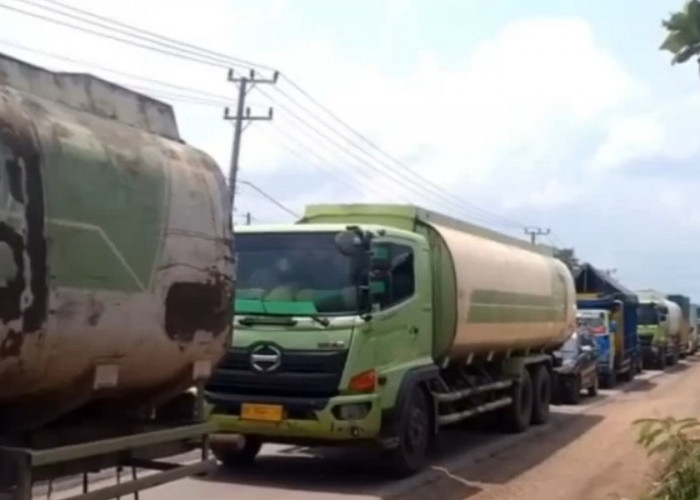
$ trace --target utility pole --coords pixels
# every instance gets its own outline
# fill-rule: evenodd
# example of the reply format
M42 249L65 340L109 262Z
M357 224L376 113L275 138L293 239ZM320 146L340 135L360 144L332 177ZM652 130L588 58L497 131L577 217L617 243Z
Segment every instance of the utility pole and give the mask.
M536 242L537 236L542 236L549 235L551 231L549 228L545 229L537 227L526 227L524 230L525 234L528 234L530 237L532 245L536 245L537 241Z
M246 225L251 225L251 221L252 217L251 212L247 212L245 216L246 218Z
M228 74L228 80L238 85L238 96L236 109L236 113L232 115L228 107L225 108L224 119L234 121L234 130L232 152L228 178L229 202L231 209L229 217L232 227L232 215L233 207L240 153L242 133L252 121L273 120L273 108L270 107L267 115L252 116L249 108L245 108L245 100L248 93L258 84L276 84L279 76L279 72L275 72L272 77L267 79L258 77L253 69L247 76L236 76L231 68Z

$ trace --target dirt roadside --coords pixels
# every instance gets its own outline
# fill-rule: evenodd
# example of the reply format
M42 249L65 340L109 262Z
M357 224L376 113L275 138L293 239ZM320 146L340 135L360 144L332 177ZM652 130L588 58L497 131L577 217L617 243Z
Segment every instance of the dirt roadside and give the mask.
M574 417L567 425L523 442L512 448L456 470L444 470L442 479L398 498L408 499L439 498L443 500L531 499L550 500L591 500L636 499L649 490L659 465L648 459L643 449L635 443L637 433L632 424L637 419L645 417L684 417L700 415L700 360L690 360L667 375L631 384L622 394L602 400Z

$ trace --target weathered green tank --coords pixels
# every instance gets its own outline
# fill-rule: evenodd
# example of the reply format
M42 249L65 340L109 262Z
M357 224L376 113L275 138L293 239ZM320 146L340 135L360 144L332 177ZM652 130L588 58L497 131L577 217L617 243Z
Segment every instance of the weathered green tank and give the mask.
M55 73L0 55L0 429L35 427L95 401L119 401L114 407L124 411L166 399L205 377L224 352L229 336L233 269L228 204L224 177L212 158L181 141L171 106L89 75Z

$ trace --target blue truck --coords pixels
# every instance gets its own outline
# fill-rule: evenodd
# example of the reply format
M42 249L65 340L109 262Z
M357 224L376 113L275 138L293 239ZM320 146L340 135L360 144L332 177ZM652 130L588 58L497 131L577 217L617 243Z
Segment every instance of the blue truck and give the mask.
M577 294L577 322L579 326L585 326L595 336L598 347L598 372L602 387L613 387L619 379L626 381L630 380L642 370L642 359L637 330L638 321L637 310L639 302L636 294L628 290L611 277L588 264L584 264L577 272L575 278Z

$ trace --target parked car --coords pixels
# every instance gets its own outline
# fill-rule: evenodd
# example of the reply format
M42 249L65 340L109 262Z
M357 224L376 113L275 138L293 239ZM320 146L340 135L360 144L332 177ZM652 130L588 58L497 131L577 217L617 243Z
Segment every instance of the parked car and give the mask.
M598 348L594 335L585 327L580 326L556 354L561 362L555 369L557 385L555 397L555 401L570 404L579 404L581 397L581 392L585 389L592 398L598 394L599 382L597 366L598 362Z

